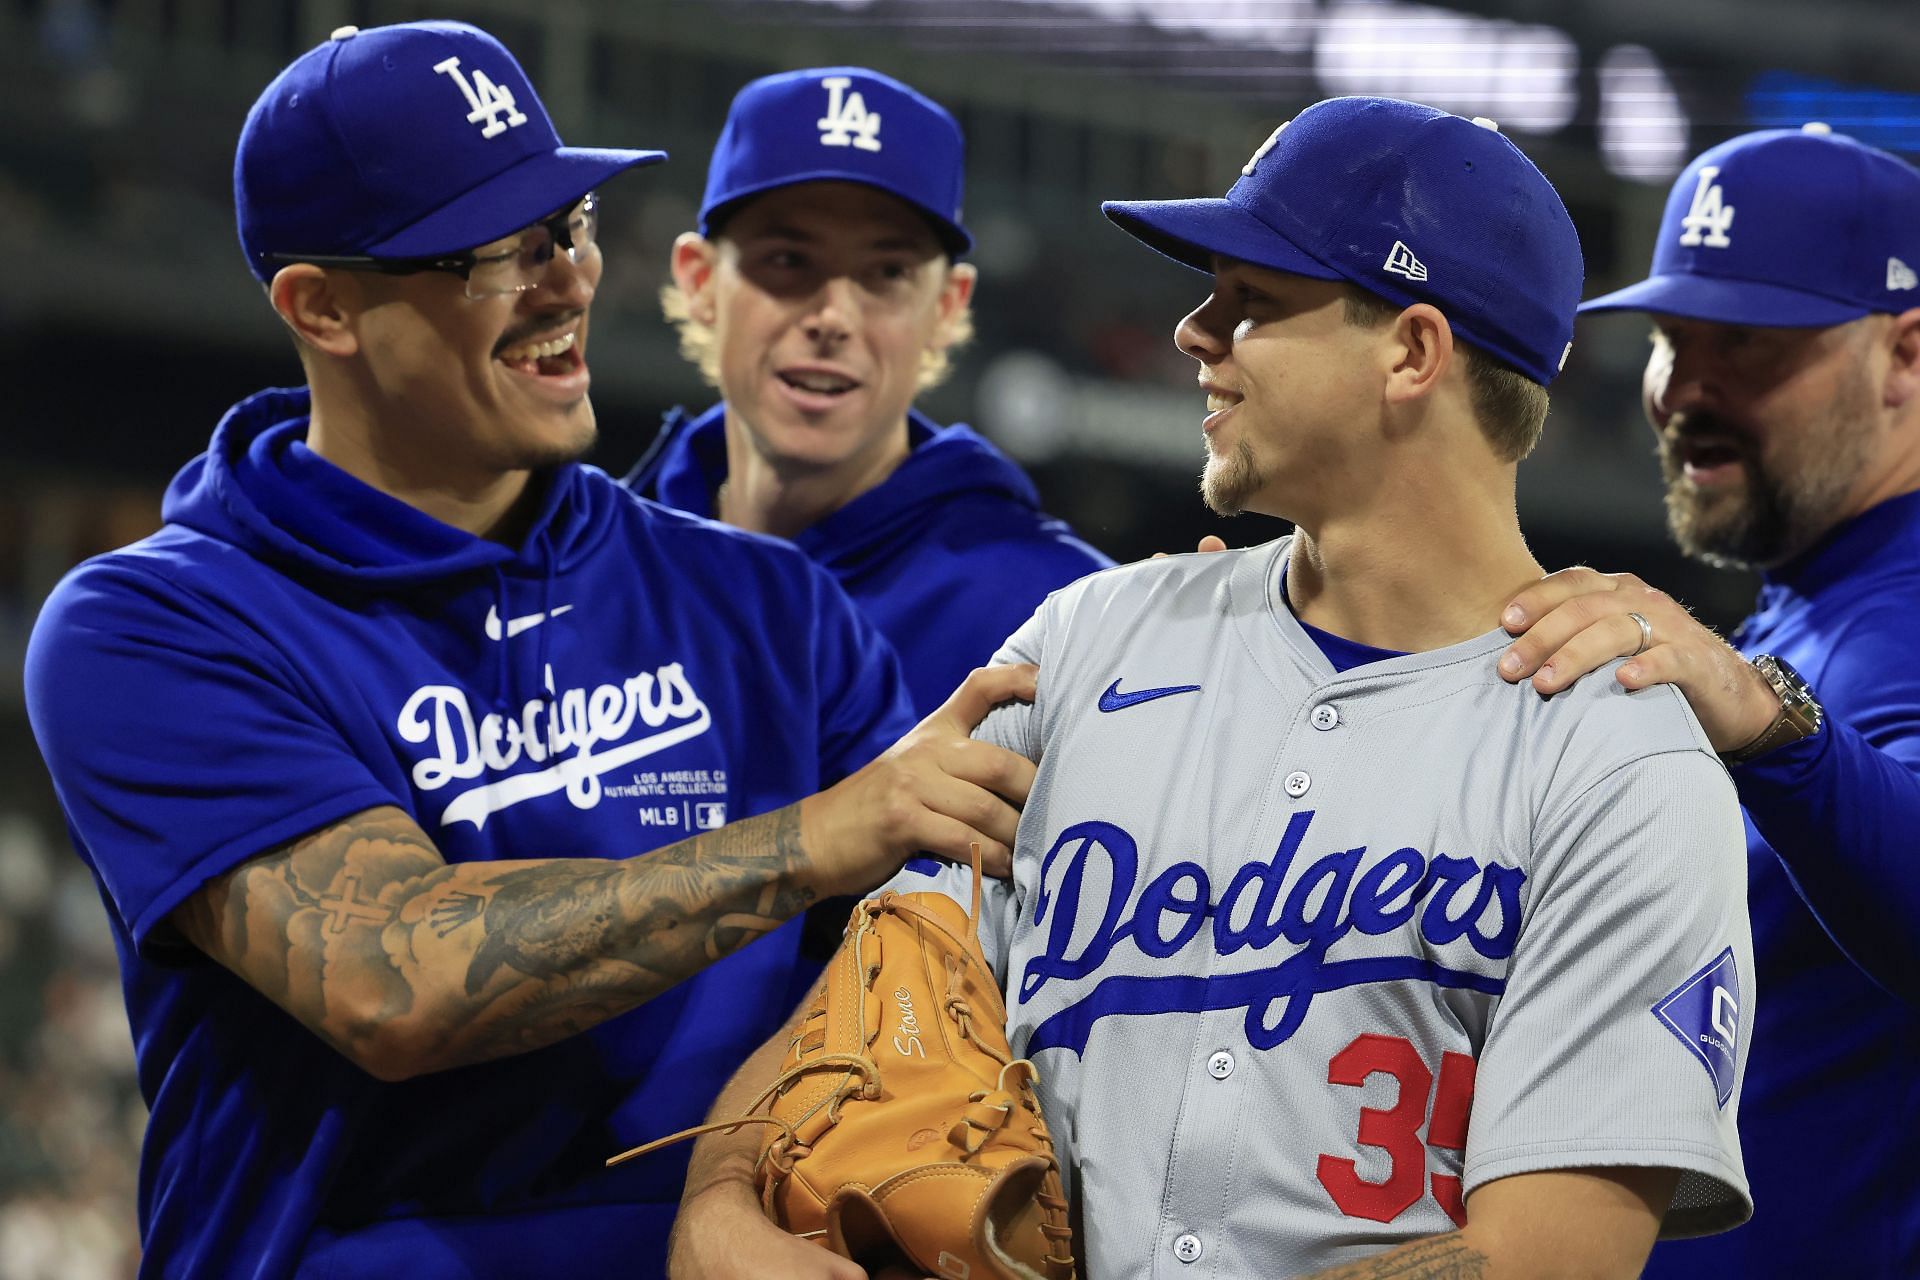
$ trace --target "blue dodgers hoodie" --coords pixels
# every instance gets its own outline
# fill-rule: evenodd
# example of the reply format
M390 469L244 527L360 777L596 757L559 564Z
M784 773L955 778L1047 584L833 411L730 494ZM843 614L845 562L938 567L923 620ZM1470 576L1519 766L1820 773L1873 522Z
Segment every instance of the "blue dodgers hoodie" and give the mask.
M116 937L149 1125L139 1182L144 1276L498 1276L660 1273L686 1148L605 1170L608 1155L698 1121L729 1074L788 1014L799 929L779 930L646 1005L559 1043L519 1056L392 1084L372 1079L237 977L179 940L166 919L187 896L239 863L371 806L394 805L413 816L448 860L632 856L705 828L792 802L862 765L912 724L894 657L829 576L788 546L644 503L589 466L564 466L542 477L537 518L518 549L472 537L361 483L306 449L306 392L268 390L237 405L168 491L160 533L76 568L51 595L32 636L26 669L29 712L80 853L96 876ZM345 894L294 905L294 930L315 939L360 926ZM515 963L504 943L488 972Z
M987 441L963 425L941 428L915 410L908 417L910 454L884 482L800 533L793 543L833 575L886 636L900 656L916 714L924 715L940 705L972 668L984 664L1051 591L1114 562L1042 510L1030 478ZM693 419L677 408L668 415L657 440L621 483L641 494L687 513L712 517L714 493L727 474L723 402Z

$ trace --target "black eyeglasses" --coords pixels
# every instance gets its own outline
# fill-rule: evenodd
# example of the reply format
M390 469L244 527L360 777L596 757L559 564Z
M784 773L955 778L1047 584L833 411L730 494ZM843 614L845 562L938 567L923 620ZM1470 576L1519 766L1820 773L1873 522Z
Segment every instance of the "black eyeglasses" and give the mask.
M578 265L597 248L598 198L590 193L573 205L523 229L506 249L484 254L469 250L459 254L433 258L387 258L358 255L333 255L274 253L266 255L271 261L285 264L304 263L325 267L403 275L432 271L459 275L464 280L466 296L475 300L527 291L539 286L557 249L565 251L570 261Z

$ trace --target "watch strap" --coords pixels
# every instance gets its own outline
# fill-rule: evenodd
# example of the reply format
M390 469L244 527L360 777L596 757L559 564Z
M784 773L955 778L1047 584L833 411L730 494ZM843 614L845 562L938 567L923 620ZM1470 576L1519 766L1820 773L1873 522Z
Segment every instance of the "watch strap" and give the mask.
M1789 743L1816 734L1822 726L1823 715L1811 692L1794 671L1771 655L1759 655L1752 663L1780 699L1780 708L1773 720L1758 737L1736 750L1720 753L1721 761L1730 766L1745 763Z
M1733 751L1720 753L1721 759L1728 765L1742 764L1806 735L1800 726L1793 721L1783 707L1769 726L1758 738Z

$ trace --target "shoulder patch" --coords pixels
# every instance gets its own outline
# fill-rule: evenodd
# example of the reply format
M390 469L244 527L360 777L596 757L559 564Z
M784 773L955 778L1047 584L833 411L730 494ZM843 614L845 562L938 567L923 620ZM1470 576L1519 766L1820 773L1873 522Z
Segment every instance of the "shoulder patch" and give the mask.
M1741 1012L1739 981L1733 952L1728 947L1713 961L1652 1007L1651 1011L1702 1064L1714 1083L1718 1105L1724 1107L1733 1093Z

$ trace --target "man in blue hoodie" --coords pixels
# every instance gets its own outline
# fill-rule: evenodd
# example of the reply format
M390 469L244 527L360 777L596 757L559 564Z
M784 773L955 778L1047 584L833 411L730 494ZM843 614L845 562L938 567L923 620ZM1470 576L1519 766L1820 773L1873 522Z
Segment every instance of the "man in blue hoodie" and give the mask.
M986 441L962 425L942 428L911 407L914 397L946 376L949 351L968 336L975 268L959 260L973 244L960 220L964 141L947 110L897 80L857 67L798 70L757 80L737 94L712 158L697 231L683 234L674 246L664 309L680 331L683 352L720 391L723 401L691 421L676 410L625 484L676 508L791 540L835 576L898 651L915 709L929 711L1023 622L1050 591L1112 562L1042 511L1030 480Z
M240 138L234 179L242 249L301 355L307 388L263 391L235 407L167 492L165 529L71 573L47 601L27 655L27 705L79 852L95 875L116 936L149 1124L139 1185L144 1277L658 1275L685 1162L673 1153L607 1170L609 1154L698 1120L729 1071L790 1012L798 930L781 924L817 898L872 888L919 847L963 858L973 840L1002 869L1032 768L966 735L993 700L1032 692L1027 676L976 678L914 730L893 655L830 577L788 546L641 502L577 459L595 436L584 350L600 263L595 186L661 153L564 148L513 56L472 26L435 22L337 32L289 66L257 100Z

